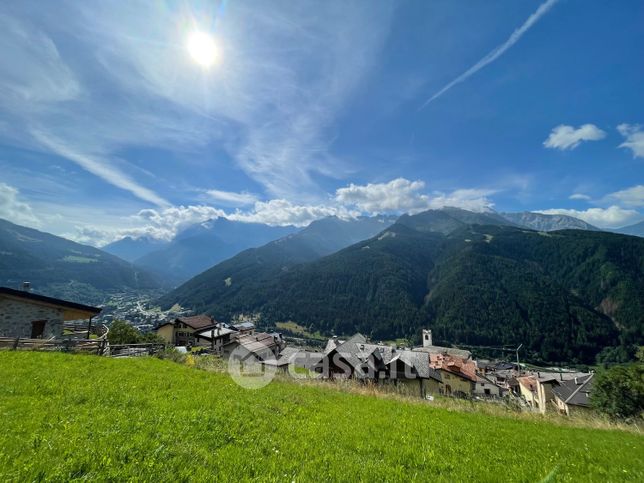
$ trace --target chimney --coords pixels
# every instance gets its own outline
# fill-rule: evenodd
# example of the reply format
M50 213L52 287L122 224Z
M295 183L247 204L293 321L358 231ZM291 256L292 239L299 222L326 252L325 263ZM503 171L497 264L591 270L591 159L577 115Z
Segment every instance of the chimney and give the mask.
M31 292L31 286L30 282L26 281L25 280L22 284L22 291L27 292Z
M422 333L423 337L423 347L429 347L433 346L432 336L432 332L431 330L423 329Z

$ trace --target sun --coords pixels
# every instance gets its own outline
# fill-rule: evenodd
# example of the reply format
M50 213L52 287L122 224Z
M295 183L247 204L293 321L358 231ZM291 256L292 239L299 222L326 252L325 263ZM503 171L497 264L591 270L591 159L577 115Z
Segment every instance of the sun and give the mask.
M219 58L219 50L212 36L207 33L200 31L195 31L190 33L187 39L187 50L195 62L204 68L208 68L215 64Z

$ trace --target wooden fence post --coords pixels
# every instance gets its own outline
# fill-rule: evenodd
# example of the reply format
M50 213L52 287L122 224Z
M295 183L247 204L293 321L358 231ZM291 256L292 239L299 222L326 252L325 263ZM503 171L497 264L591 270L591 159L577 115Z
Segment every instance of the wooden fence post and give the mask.
M16 339L13 346L13 350L17 350L17 349L19 342L20 337L16 337Z

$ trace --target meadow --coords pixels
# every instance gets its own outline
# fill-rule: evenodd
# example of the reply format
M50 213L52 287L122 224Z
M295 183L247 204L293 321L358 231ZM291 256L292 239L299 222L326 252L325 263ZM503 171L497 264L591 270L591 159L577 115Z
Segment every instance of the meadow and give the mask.
M209 372L154 358L114 359L69 354L0 351L0 481L48 480L153 481L331 481L429 481L644 481L644 436L626 431L570 427L542 421L447 410L424 402L411 402L340 391L324 385L299 384L291 381L275 381L261 390L240 389L225 373Z

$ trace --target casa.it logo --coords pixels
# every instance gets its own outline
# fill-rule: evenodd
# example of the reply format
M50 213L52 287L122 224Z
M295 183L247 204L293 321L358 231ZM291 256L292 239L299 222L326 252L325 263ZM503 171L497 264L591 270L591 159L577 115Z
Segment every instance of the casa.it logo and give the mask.
M240 345L231 353L228 362L228 372L233 380L240 386L247 389L260 389L268 385L274 378L277 372L277 361L272 351L268 349L263 349L256 352L252 352Z

